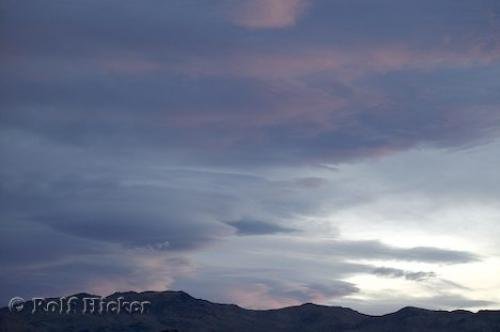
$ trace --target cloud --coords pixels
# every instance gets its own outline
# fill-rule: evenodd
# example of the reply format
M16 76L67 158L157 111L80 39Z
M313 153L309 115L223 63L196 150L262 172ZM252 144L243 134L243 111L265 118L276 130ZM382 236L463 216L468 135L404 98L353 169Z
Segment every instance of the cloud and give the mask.
M331 212L344 209L358 209L382 193L384 198L394 190L400 197L406 191L383 180L382 174L389 175L391 180L411 174L408 164L421 168L417 162L403 162L404 172L398 170L399 161L392 159L387 161L394 169L383 163L350 166L349 173L342 164L336 172L314 169L302 173L295 170L265 171L250 173L240 170L171 167L172 161L144 153L132 161L117 154L109 155L43 139L26 132L3 132L0 146L6 161L2 166L0 194L4 197L1 202L3 244L4 265L12 270L24 265L30 267L29 273L57 271L61 281L55 292L71 289L78 291L79 284L102 292L114 286L106 283L106 276L99 277L100 257L115 257L120 250L131 257L154 256L174 256L194 261L190 273L207 278L206 270L197 266L214 266L213 293L203 293L203 280L184 282L185 274L168 273L169 279L161 277L156 284L152 278L158 271L156 263L151 266L151 278L145 278L130 268L121 268L121 263L110 267L122 274L116 286L160 289L160 284L179 288L209 299L216 299L216 290L223 291L224 283L218 289L215 285L224 275L239 281L232 289L258 284L268 305L297 304L304 300L328 303L330 297L350 295L342 292L344 279L354 276L373 274L375 269L365 261L414 262L450 265L474 262L484 258L470 251L454 250L452 246L397 246L388 241L346 240L330 221ZM29 279L25 270L16 270L12 275L29 281L32 286L24 288L26 292L41 289L48 279ZM260 232L260 236L232 236L234 226L244 234ZM25 230L9 229L8 221L14 221ZM312 291L320 286L334 285L330 291ZM148 267L134 260L131 264L149 272ZM90 272L71 276L80 266ZM423 276L404 270L409 279ZM276 280L286 280L291 284L275 286ZM366 216L365 228L372 227L371 219ZM223 224L220 220L234 220L234 225ZM423 187L411 182L403 187ZM25 244L20 251L17 237ZM62 273L69 261L76 262ZM170 270L176 264L174 260L168 264ZM13 286L14 277L5 283ZM93 268L88 259L97 261ZM361 285L353 283L353 287L362 289ZM227 296L220 300L237 299ZM23 225L19 220L31 220ZM90 160L100 160L96 165ZM203 259L193 257L201 254ZM272 303L272 298L281 299Z
M384 267L378 267L373 270L374 275L383 276L394 278L404 278L408 280L420 281L435 277L437 275L433 272L425 272L421 271L415 272L392 268Z
M336 163L380 156L422 146L459 147L492 139L499 135L498 63L500 59L499 46L491 40L499 22L484 14L498 10L488 3L482 12L475 3L457 5L453 0L444 2L455 12L432 10L432 2L395 4L388 2L363 11L336 1L316 1L313 7L302 1L251 1L235 3L250 16L299 17L307 6L314 19L296 26L297 32L236 29L222 19L230 4L206 5L173 2L142 6L129 1L107 5L92 0L84 5L70 1L65 6L45 5L41 16L37 1L21 4L10 1L5 4L5 53L1 67L2 105L5 110L2 128L28 131L61 142L113 151L119 146L133 153L147 149L168 154L193 165L253 166L266 164L299 165L323 162ZM129 21L148 21L139 28L130 28ZM426 25L414 16L415 11L426 17ZM361 20L371 29L363 29L352 22ZM462 17L462 11L469 16L465 23ZM376 15L360 14L373 11Z
M403 250L402 255L406 256L410 260L419 260L431 262L442 262L459 263L463 263L475 261L479 260L479 257L475 254L464 251L443 249L428 247L416 247L411 249Z
M12 223L4 222L0 223L0 259L2 263L0 281L0 302L7 303L13 296L22 296L26 298L37 296L64 296L80 290L95 294L106 295L116 290L166 290L176 278L190 274L195 269L188 257L168 250L160 250L148 247L127 247L109 241L85 238L79 235L70 235L37 222L30 222L8 218Z
M302 177L304 178L299 178L295 179L295 182L298 186L302 186L306 188L311 189L319 188L328 184L328 180L324 178L318 177Z
M336 239L320 240L309 240L301 238L284 238L273 240L273 244L274 250L284 250L291 245L311 254L324 255L349 259L376 260L412 261L419 262L435 263L458 264L470 262L474 262L480 260L479 256L471 252L433 247L415 247L405 248L388 245L376 240L340 240Z
M307 302L324 303L332 299L337 299L360 292L358 288L352 283L340 280L319 278L313 281L303 281L304 271L297 271L295 275L288 278L284 277L287 272L273 269L269 270L261 270L257 274L255 269L241 269L237 267L220 267L216 270L205 266L188 277L177 280L173 286L178 289L185 289L192 293L195 297L208 298L225 303L236 303L248 308L259 309L268 309L301 304Z
M259 282L250 282L232 287L228 287L225 291L228 300L236 302L247 308L256 309L280 308L286 306L296 305L313 302L316 303L322 303L333 298L339 298L356 293L360 290L351 283L339 281L333 281L326 285L316 284L286 283L270 282L263 281Z
M76 255L96 255L113 248L108 244L66 235L55 231L46 226L35 223L17 220L14 227L11 225L1 225L0 244L0 259L4 268L23 268L27 269L32 268L42 267L49 262L55 264L70 259Z
M179 159L197 165L244 165L334 163L386 155L421 146L452 148L481 143L498 137L500 120L497 110L500 104L497 94L496 69L488 69L490 65L450 68L439 65L433 70L426 66L413 68L411 62L382 73L374 73L352 82L346 81L336 72L344 70L342 65L327 75L325 67L299 69L297 74L308 76L299 80L293 73L295 68L283 67L284 77L272 78L273 71L279 70L279 64L265 64L266 60L256 54L251 61L260 62L262 77L248 77L244 74L228 77L225 72L238 73L246 64L235 63L235 72L230 67L231 60L221 61L222 76L208 74L186 80L184 85L175 73L148 74L129 81L120 77L101 75L89 76L90 68L83 71L85 78L42 82L11 78L19 83L6 87L3 102L9 111L4 116L3 126L9 129L24 130L55 140L87 147L96 146L100 149L109 151L122 144L135 153L146 148L157 151L167 149ZM352 63L345 64L345 68L362 68L365 62L377 68L381 68L374 59L356 61L355 56L345 55ZM302 66L308 62L299 56L295 61ZM287 60L278 55L276 61ZM209 62L206 67L211 68L215 65ZM84 101L74 105L75 99Z
M307 0L257 0L253 1L249 0L245 0L236 6L231 13L231 20L234 24L251 29L263 29L284 28L294 26L299 18L305 11L307 4Z
M237 230L237 235L262 235L267 234L290 233L297 232L297 229L289 228L285 227L271 223L255 220L245 219L240 220L225 222L227 224L233 227Z
M225 233L229 233L229 227L215 222L209 211L217 202L213 200L205 205L202 201L207 196L188 191L169 189L160 189L145 185L130 186L117 181L110 181L102 179L89 180L74 174L68 178L51 181L42 180L34 181L32 187L23 191L16 183L6 194L10 197L25 198L25 200L17 203L25 207L22 211L23 217L33 222L49 226L56 231L86 239L110 242L132 247L148 247L172 250L187 250L202 247ZM18 206L11 206L4 209L4 214L19 218ZM194 202L192 213L180 207L188 201ZM202 216L204 209L207 214Z
M346 246L345 241L331 240L327 241L316 238L310 240L300 234L296 237L284 235L273 235L254 237L231 237L212 248L207 248L198 258L202 256L204 261L216 262L215 266L201 265L190 277L176 280L174 288L183 289L199 297L225 302L233 302L243 305L258 308L270 308L307 302L344 305L343 301L350 303L352 297L364 297L368 295L360 283L352 281L360 277L376 276L405 279L401 282L419 281L411 284L418 289L414 291L417 298L422 292L447 293L461 292L465 293L471 291L463 286L438 277L436 272L411 271L392 267L378 267L365 262L370 261L383 262L390 264L413 262L432 264L435 269L438 265L461 263L452 258L448 261L441 257L438 262L434 258L424 257L405 257L406 249L396 248L381 244L369 246L363 241L351 241ZM371 278L369 290L377 285L379 278ZM381 294L382 303L386 296ZM440 248L433 248L439 254ZM375 297L371 302L377 302Z

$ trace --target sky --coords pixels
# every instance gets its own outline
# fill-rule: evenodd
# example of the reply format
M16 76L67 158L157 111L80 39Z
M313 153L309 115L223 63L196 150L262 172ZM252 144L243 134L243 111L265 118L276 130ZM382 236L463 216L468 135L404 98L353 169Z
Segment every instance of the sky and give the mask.
M128 290L182 290L200 298L258 309L276 308L308 302L346 306L370 314L384 314L408 305L449 310L460 308L475 310L500 307L500 20L500 2L496 0L348 0L230 0L208 1L178 0L2 0L0 8L0 304L13 297L60 296L84 291L102 295Z

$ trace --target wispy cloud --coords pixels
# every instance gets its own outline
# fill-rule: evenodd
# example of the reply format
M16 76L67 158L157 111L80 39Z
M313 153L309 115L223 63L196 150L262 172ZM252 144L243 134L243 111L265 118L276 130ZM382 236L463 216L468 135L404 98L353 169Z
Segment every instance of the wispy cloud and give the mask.
M373 270L373 272L375 275L391 277L396 278L404 278L408 280L412 280L419 281L428 279L436 276L435 272L429 272L419 271L415 272L411 271L407 271L399 269L384 267L378 267Z

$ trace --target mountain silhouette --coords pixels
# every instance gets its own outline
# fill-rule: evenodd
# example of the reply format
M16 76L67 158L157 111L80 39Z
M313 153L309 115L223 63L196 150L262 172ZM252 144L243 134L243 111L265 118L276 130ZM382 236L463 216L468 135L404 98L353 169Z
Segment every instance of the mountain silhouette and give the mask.
M123 310L118 313L114 311L84 313L84 300L95 296L83 293L73 295L73 305L70 312L58 309L56 303L59 299L46 299L41 302L28 301L19 307L13 309L5 308L0 309L0 332L46 332L70 331L79 332L145 331L160 332L192 332L197 331L230 332L262 331L285 332L321 331L338 332L435 332L500 332L500 311L483 310L476 313L463 310L450 311L435 311L411 307L407 307L390 314L379 316L366 315L348 308L324 306L309 303L301 305L271 310L248 310L233 304L219 304L195 298L182 291L170 291L158 292L148 291L139 293L133 292L115 293L103 299L105 303L116 303L119 298L122 304L135 301L144 303L144 312ZM48 312L45 304L53 300L53 305ZM37 310L32 313L34 306Z

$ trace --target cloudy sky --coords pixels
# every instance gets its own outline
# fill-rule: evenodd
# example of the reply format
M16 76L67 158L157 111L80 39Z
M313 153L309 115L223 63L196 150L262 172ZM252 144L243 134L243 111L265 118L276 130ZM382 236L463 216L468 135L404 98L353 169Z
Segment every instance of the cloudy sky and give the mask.
M2 0L0 6L0 299L5 304L12 296L57 296L84 291L105 295L117 290L150 290L181 289L197 297L255 308L273 308L305 302L348 306L366 313L383 314L407 305L446 309L463 308L472 310L500 307L500 2L496 0L365 0L232 0L210 1L178 0Z

